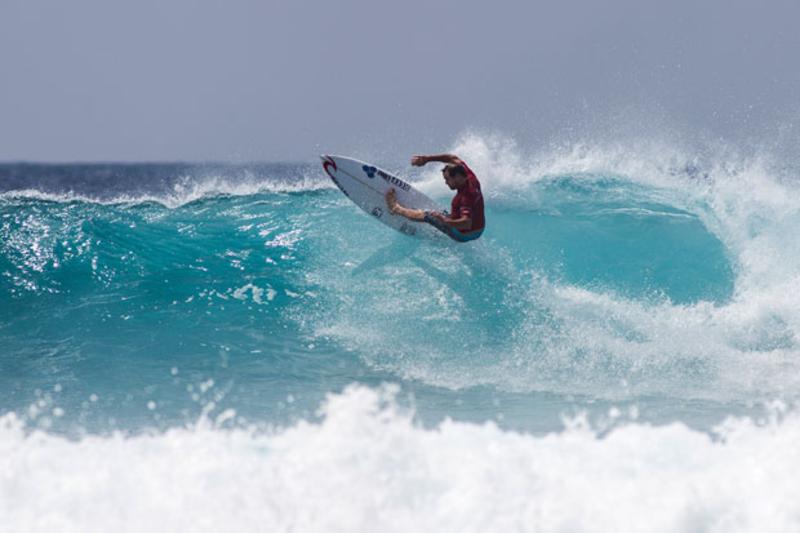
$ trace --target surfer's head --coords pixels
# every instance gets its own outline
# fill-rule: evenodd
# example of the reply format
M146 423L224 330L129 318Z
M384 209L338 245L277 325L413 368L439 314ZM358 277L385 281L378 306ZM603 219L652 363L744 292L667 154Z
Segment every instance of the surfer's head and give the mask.
M448 186L453 190L461 188L467 181L467 175L466 170L462 164L447 164L442 170L443 176Z

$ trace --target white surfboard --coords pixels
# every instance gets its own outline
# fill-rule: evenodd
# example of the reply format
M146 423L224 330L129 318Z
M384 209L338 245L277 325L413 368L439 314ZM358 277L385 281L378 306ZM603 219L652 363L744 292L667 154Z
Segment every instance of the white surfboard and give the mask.
M392 187L396 191L398 202L405 207L433 211L442 211L441 207L407 182L371 164L347 157L326 155L322 155L323 169L343 193L358 206L373 217L395 229L409 235L413 235L423 232L439 233L427 224L411 221L399 215L392 214L386 206L385 195Z

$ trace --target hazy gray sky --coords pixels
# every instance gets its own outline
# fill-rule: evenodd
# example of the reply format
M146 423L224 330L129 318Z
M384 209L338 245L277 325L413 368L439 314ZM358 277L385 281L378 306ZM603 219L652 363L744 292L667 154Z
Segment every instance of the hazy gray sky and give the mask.
M466 129L500 132L526 142L542 142L557 135L618 121L647 122L647 117L722 135L794 122L800 108L800 2L785 0L761 2L682 0L567 0L556 2L355 1L279 2L249 0L1 0L0 5L0 160L308 160L321 152L360 154L422 151L444 148Z

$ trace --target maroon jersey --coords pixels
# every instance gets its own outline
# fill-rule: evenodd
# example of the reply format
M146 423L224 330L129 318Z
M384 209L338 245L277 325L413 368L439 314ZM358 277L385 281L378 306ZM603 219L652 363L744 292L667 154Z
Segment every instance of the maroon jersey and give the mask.
M484 229L485 224L484 211L484 204L480 184L475 174L467 165L462 162L467 174L467 182L459 189L451 204L451 218L456 219L466 216L470 216L472 220L472 224L469 229L457 230L464 234L473 233Z

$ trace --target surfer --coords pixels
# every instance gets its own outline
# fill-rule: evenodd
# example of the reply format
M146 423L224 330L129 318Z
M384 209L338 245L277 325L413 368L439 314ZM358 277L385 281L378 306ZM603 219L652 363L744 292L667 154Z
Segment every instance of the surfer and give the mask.
M395 190L391 188L386 194L386 204L391 212L417 222L426 222L458 242L466 242L479 238L483 232L485 224L484 213L484 204L479 181L470 168L457 156L450 154L438 155L414 155L410 164L421 167L430 162L439 162L445 164L442 171L445 182L451 190L458 191L452 200L450 213L406 208L398 203Z

